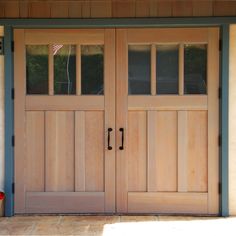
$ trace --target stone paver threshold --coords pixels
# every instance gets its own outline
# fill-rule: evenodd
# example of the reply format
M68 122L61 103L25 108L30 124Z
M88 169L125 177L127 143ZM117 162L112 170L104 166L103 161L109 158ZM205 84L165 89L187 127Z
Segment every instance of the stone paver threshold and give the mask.
M207 234L217 236L217 235L232 236L236 236L236 217L223 218L211 217L201 217L167 216L17 216L9 218L0 218L0 235L60 235L107 236L133 236L142 235L149 236L156 235L154 236L174 235L189 236L195 235L202 236Z

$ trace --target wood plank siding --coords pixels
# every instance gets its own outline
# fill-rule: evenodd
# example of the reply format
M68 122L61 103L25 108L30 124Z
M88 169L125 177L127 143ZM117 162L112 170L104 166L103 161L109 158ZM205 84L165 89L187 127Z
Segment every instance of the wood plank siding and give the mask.
M0 0L0 18L111 18L134 17L187 17L210 16L236 16L236 1L194 0L119 0L83 0L74 1L52 0L47 1L45 0L32 0L34 1L26 0Z

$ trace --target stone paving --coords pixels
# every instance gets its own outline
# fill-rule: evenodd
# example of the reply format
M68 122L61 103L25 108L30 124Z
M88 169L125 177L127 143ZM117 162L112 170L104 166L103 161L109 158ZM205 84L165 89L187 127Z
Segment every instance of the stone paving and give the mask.
M196 235L201 236L210 235L236 236L236 217L223 218L209 217L159 216L17 216L9 218L0 218L0 235L68 235L99 236L133 236L142 235L149 236L156 235L154 236L174 235L185 236Z

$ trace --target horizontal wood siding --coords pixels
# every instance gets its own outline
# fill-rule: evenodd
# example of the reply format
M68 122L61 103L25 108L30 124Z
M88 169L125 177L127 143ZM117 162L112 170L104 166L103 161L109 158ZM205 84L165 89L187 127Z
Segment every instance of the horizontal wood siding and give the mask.
M110 18L114 17L118 18L123 17L168 17L217 16L236 16L236 1L219 1L207 0L203 1L189 0L171 0L167 1L161 0L83 0L76 1L70 0L71 1L56 0L52 1L38 0L17 0L7 0L3 1L0 1L0 18Z

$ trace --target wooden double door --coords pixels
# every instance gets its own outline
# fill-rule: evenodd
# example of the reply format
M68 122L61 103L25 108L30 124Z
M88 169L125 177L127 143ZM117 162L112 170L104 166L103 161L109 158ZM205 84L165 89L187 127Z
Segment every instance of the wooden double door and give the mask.
M219 177L218 130L219 48L219 32L217 28L169 28L165 29L54 29L47 30L19 29L14 31L15 49L14 59L15 95L15 213L174 213L219 214L219 196L218 187Z

